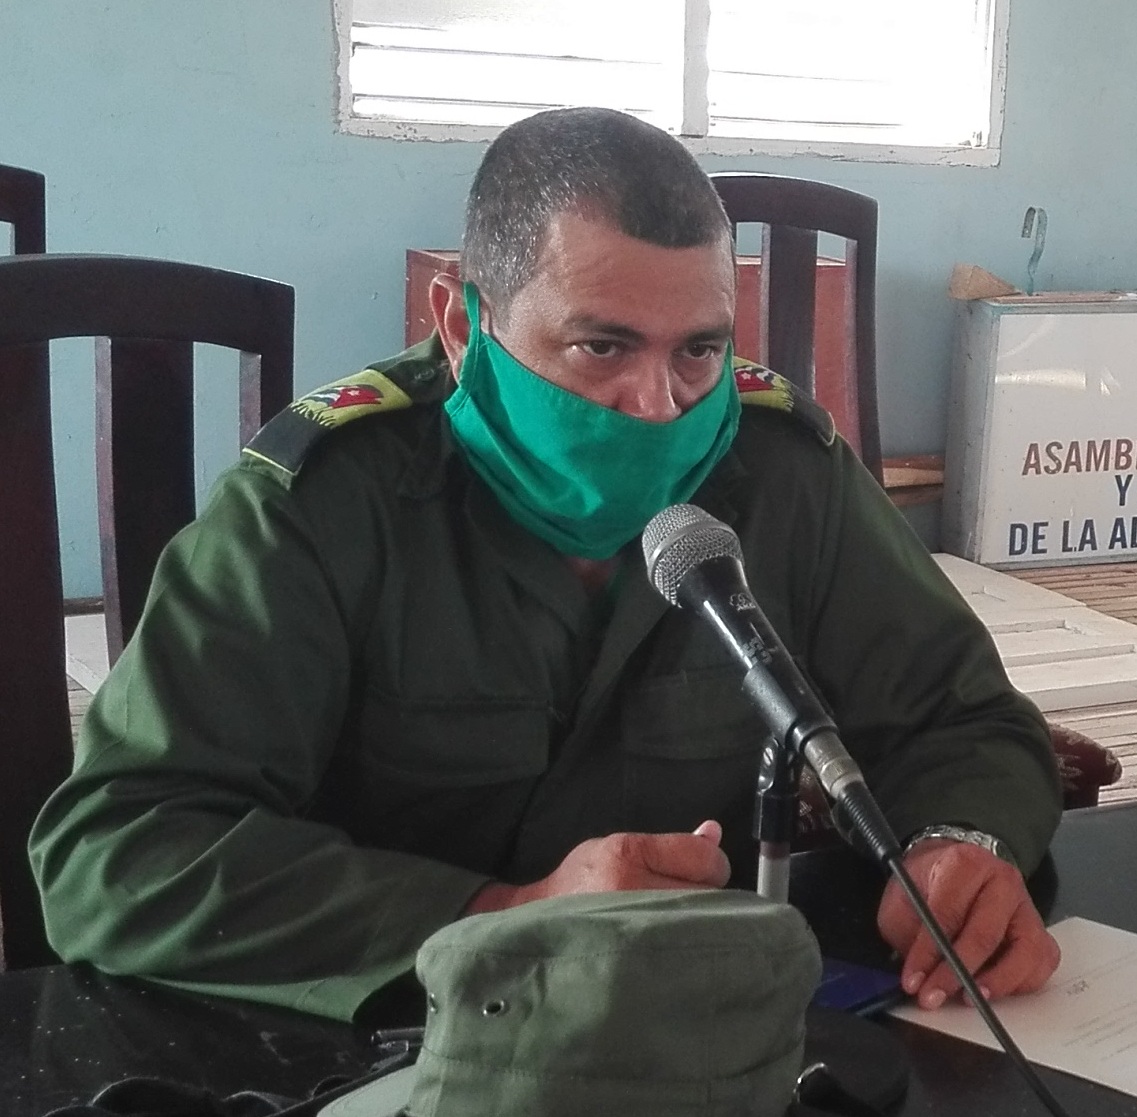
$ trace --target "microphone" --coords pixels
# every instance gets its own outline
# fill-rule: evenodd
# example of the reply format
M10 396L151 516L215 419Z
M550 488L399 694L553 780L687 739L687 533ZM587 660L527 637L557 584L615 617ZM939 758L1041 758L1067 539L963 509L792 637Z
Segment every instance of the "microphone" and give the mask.
M794 757L805 757L825 790L883 863L899 858L901 850L893 832L868 789L860 769L845 748L829 715L754 599L746 580L740 541L732 529L696 505L676 504L662 510L646 525L641 538L649 581L668 602L702 615L744 670L742 685L778 743Z

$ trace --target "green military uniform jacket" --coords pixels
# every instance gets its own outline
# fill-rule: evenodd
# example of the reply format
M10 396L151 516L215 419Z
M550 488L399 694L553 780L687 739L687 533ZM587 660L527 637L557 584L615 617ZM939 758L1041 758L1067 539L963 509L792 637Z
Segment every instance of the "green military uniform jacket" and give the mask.
M74 773L45 806L30 841L51 943L65 959L348 1019L370 992L411 969L420 942L457 916L487 878L526 883L549 873L580 840L610 832L689 830L708 817L722 821L736 884L753 882L752 815L762 724L741 693L739 671L701 619L667 605L648 582L634 542L607 594L590 598L561 555L514 524L454 447L440 401L452 385L440 349L432 341L377 367L379 394L414 406L370 413L325 431L329 409L353 399L319 392L273 421L217 487L203 514L171 543L160 561L141 626L97 696L81 731ZM1028 871L1040 860L1057 820L1060 794L1047 734L1038 712L1009 686L991 640L846 444L777 409L745 406L736 442L695 500L739 533L755 598L821 692L899 835L948 820L1001 836Z

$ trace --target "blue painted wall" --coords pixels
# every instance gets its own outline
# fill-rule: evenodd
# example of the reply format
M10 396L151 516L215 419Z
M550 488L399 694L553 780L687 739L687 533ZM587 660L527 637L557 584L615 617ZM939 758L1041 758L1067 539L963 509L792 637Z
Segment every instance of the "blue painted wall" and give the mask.
M468 182L482 150L481 145L408 143L338 135L333 124L333 36L330 0L195 0L190 4L163 0L0 0L0 161L31 167L47 175L50 250L128 253L173 258L261 274L293 283L298 293L297 382L303 390L401 346L403 253L408 246L455 246ZM879 355L883 436L887 453L943 450L952 316L944 287L954 261L973 261L1022 284L1030 245L1019 236L1026 206L1046 206L1050 231L1037 279L1039 289L1137 287L1137 78L1137 10L1130 0L1013 0L1003 159L996 169L861 164L809 158L706 159L707 169L759 169L826 180L875 196L880 200ZM98 593L98 550L93 508L91 405L86 355L64 347L55 374L58 452L67 592L78 596ZM200 428L201 483L206 485L235 452L235 433L206 421ZM232 411L221 388L209 394L226 417Z

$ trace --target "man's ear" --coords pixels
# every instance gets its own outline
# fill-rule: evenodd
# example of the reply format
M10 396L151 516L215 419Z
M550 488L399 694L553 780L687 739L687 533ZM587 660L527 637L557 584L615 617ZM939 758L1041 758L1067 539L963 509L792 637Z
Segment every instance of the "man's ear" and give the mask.
M462 282L455 277L445 274L438 274L432 279L429 291L429 298L434 320L456 382L469 340L470 326L465 305Z

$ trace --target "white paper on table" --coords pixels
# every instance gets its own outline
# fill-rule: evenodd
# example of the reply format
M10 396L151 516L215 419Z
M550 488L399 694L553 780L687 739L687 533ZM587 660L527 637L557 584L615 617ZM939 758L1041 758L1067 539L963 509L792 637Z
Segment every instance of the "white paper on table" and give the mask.
M1137 934L1080 918L1069 918L1049 928L1063 950L1060 966L1043 990L994 1002L993 1008L1028 1060L1137 1096ZM930 1012L909 1003L890 1010L892 1016L995 1049L1001 1048L971 1004L952 1002Z

